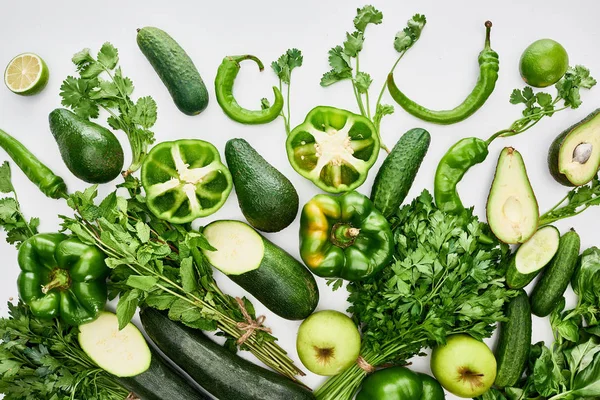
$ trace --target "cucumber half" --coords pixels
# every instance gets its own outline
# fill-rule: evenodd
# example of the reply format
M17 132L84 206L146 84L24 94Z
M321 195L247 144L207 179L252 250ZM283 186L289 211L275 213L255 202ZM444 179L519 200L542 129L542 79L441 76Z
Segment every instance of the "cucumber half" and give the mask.
M553 226L545 226L537 231L529 240L518 248L514 257L509 266L506 277L508 286L514 289L519 289L525 287L533 280L540 270L546 266L552 259L558 250L560 238L560 232Z
M248 225L239 221L224 220L211 223L205 227L203 233L208 241L217 251L202 250L210 264L227 275L240 275L258 269L263 259L265 251L264 241L260 234Z
M79 326L78 342L86 354L100 367L106 371L118 377L130 377L138 375L146 371L150 367L152 356L148 345L142 334L136 326L130 323L123 329L119 331L119 323L116 315L109 312L101 312L97 319L92 322Z

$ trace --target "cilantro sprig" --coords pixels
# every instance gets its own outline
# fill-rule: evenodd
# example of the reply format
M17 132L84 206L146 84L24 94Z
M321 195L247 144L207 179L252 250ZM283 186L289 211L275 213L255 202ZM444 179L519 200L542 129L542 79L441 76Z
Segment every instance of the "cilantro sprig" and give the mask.
M8 194L12 194L12 197L0 198L0 228L3 228L7 233L7 242L14 245L18 248L23 241L36 234L40 222L38 218L33 218L28 221L22 212L20 206L16 191L12 183L11 176L11 171L9 163L5 161L0 167L0 193Z
M600 205L600 181L597 175L589 184L574 188L568 192L566 196L562 199L548 211L541 216L539 222L539 227L551 224L559 220L569 218L578 215L587 209L592 206Z
M361 114L372 120L379 134L382 117L394 113L394 107L390 105L381 103L386 86L384 81L376 102L374 115L371 111L369 92L373 80L370 74L360 70L360 54L364 45L366 28L370 25L380 25L383 20L383 13L370 5L357 9L357 14L354 20L355 31L351 33L346 32L346 39L343 44L333 47L329 52L329 63L332 69L324 74L321 80L321 86L325 87L344 80L351 80L355 97ZM394 71L400 60L404 55L418 40L426 23L425 15L415 14L407 23L406 27L396 34L393 45L399 55L392 67L390 73ZM382 142L382 148L389 151Z
M282 93L283 91L283 85L286 84L286 103L287 113L282 109L281 113L287 134L290 134L290 122L291 118L290 105L290 92L292 71L296 68L302 66L303 58L301 51L295 48L287 50L283 55L279 57L277 61L272 62L271 67L279 79L279 88ZM262 108L268 108L269 104L266 99L262 99Z
M90 119L98 118L100 108L111 114L107 121L111 128L125 132L129 140L132 152L132 160L131 164L125 173L125 177L140 168L147 151L148 146L154 142L154 133L150 130L157 120L157 106L153 98L148 96L139 98L135 103L131 98L134 88L132 80L124 77L121 68L117 66L119 61L118 50L108 42L103 44L95 59L91 54L89 49L85 49L75 54L72 59L79 73L79 77L68 76L63 82L60 89L61 103L83 118Z

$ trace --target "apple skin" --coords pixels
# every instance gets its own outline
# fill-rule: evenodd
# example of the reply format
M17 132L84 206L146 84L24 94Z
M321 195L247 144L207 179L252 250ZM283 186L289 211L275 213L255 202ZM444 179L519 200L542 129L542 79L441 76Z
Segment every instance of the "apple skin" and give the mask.
M468 335L461 334L449 336L446 344L435 348L432 353L430 366L433 374L444 388L457 396L464 398L473 398L481 395L487 391L493 384L495 380L497 367L496 360L492 352L486 344L475 339ZM474 373L482 375L478 384L461 379L461 375L459 370L466 368Z
M360 353L361 341L360 333L352 320L344 314L333 310L326 310L317 312L308 317L301 325L298 332L296 345L298 354L303 365L313 373L324 376L332 376L343 372L355 363ZM319 361L318 349L331 349L334 357L328 362Z

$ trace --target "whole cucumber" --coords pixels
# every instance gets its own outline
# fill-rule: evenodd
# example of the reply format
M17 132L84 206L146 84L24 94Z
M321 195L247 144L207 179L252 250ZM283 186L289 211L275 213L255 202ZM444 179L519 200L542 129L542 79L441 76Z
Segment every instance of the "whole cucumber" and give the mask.
M580 249L580 236L572 229L561 237L558 250L551 262L543 272L540 279L535 286L531 294L530 298L532 313L540 317L544 317L550 314L557 303L564 294L575 271Z
M207 107L209 98L207 89L199 73L192 60L180 45L168 34L159 28L151 27L146 27L138 30L137 39L138 46L155 70L167 88L179 110L188 115L196 115L200 113Z
M388 217L398 210L409 191L416 176L420 166L427 152L431 139L430 134L426 130L419 128L415 128L406 132L398 141L383 163L376 176L370 197L377 209L381 211L384 216Z

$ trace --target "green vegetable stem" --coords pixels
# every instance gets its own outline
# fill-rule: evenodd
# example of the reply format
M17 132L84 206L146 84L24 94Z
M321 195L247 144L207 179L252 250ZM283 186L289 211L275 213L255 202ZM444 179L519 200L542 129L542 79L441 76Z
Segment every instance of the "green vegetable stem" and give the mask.
M63 198L67 198L67 188L62 178L56 175L45 165L24 146L16 139L0 129L0 147L3 148L12 159L19 167L32 183L34 183L47 197L55 199Z
M451 124L459 122L467 118L477 111L486 101L494 90L496 82L498 78L499 64L498 54L490 48L490 35L492 24L489 20L485 22L486 31L485 46L479 55L478 59L480 71L478 80L473 90L461 104L451 110L447 110L437 111L428 109L418 104L406 96L396 85L392 73L388 75L387 83L388 89L393 99L405 110L411 114L423 120L440 124Z
M260 71L264 71L264 66L260 60L256 57L251 55L241 55L237 56L228 56L224 58L218 69L217 75L215 79L215 89L217 101L225 113L233 120L245 124L262 124L270 122L280 116L284 105L284 100L280 90L276 87L272 87L275 97L275 103L271 106L264 107L260 110L249 110L241 107L236 100L233 94L234 83L241 67L240 63L245 60L253 60L258 66ZM263 100L262 105L266 104Z
M523 117L513 122L509 128L501 130L495 133L486 140L475 138L464 138L452 146L442 158L438 165L434 181L434 195L437 205L440 209L455 215L464 214L465 210L457 190L457 186L469 169L485 160L489 152L488 147L495 140L501 137L515 136L526 131L534 126L545 116L551 116L555 113L569 108L574 109L579 107L582 103L580 96L580 89L589 89L596 84L595 79L591 77L588 69L580 65L569 69L563 78L556 84L557 94L554 100L550 94L541 92L534 94L532 87L526 87L522 90L514 89L509 100L513 104L524 104ZM551 215L541 217L545 225L555 221ZM560 108L555 108L561 100L564 105Z
M272 62L271 67L279 79L279 91L283 93L283 85L286 85L286 105L287 111L282 108L280 114L284 120L284 124L287 134L289 134L291 130L290 121L291 121L290 92L292 71L296 68L302 66L303 58L301 51L295 48L289 49L281 56L277 60ZM266 99L262 99L263 108L267 108L270 107L269 103Z

